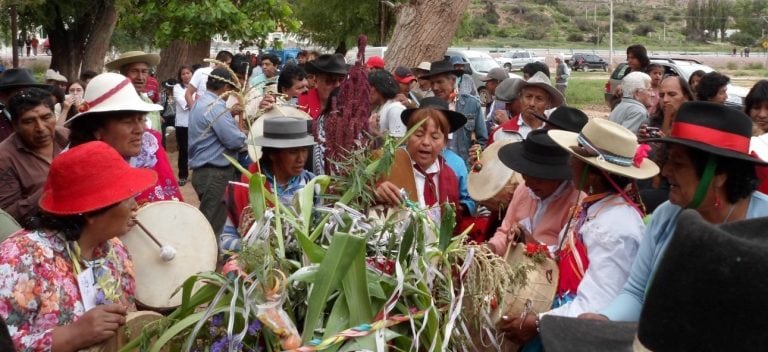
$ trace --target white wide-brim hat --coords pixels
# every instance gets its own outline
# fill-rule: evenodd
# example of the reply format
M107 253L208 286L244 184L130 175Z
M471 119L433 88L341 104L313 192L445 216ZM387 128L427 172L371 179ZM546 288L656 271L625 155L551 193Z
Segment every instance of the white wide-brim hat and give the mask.
M537 87L545 90L550 97L550 108L556 108L563 104L564 100L562 93L552 86L550 79L547 75L542 72L538 71L526 81L519 84L517 88L517 96L521 98L523 89L530 87Z
M496 141L483 151L480 157L479 166L476 170L474 166L469 170L468 179L468 190L470 197L478 201L484 201L492 198L506 186L512 183L522 183L522 176L518 173L506 166L499 158L498 153L500 148L517 141L509 140L504 141Z
M86 87L83 98L84 101L78 109L79 113L64 123L69 126L77 119L93 113L119 111L134 111L143 112L160 111L164 108L160 105L147 103L141 99L130 79L120 74L114 73L102 73L93 78Z
M247 147L249 156L254 162L261 159L262 153L262 144L257 145L256 140L264 137L264 124L265 120L283 117L290 117L311 120L311 116L303 111L291 106L275 104L271 109L260 116L255 120L251 126L247 140ZM308 145L309 138L304 142L299 142L304 145ZM314 139L312 139L312 144L314 144Z
M129 51L123 53L116 59L106 64L105 67L109 70L115 71L119 71L121 67L128 64L141 62L146 63L149 67L157 66L161 60L160 55L151 53L146 53L142 51Z
M635 135L631 131L620 125L605 119L598 118L589 120L580 133L576 133L562 130L549 130L548 134L558 145L576 157L591 165L610 173L635 179L646 179L654 176L659 173L659 167L644 155L638 155L640 146Z

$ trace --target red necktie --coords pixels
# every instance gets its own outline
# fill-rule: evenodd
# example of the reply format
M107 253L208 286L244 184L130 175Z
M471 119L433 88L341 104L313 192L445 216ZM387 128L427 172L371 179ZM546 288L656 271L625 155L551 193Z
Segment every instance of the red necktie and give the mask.
M425 183L423 193L424 202L427 207L431 207L438 202L436 193L437 195L436 185L434 181L434 177L438 172L428 173L425 171L418 165L414 164L414 169L419 173L425 177Z

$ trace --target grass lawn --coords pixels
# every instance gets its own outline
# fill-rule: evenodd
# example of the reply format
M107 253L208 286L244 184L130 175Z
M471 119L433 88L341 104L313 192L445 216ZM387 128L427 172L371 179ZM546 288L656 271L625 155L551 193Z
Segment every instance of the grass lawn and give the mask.
M600 109L606 106L604 100L605 83L608 79L610 72L595 71L591 72L573 72L572 70L566 93L566 100L569 105L583 110L590 109Z

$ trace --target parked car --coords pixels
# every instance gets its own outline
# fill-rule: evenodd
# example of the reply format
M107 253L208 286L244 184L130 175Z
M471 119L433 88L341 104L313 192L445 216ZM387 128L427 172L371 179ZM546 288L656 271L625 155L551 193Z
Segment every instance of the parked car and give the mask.
M498 58L496 60L501 66L510 71L522 69L526 64L539 61L541 62L545 62L545 58L536 56L533 52L529 51L508 51Z
M488 73L492 69L501 66L489 55L482 52L470 50L448 49L445 54L445 56L461 56L468 64L467 71L472 77L478 90L481 102L485 104L492 99L488 96L485 84L482 80ZM513 73L509 73L510 78L523 78L520 76Z
M579 53L575 53L570 59L566 59L565 62L572 70L576 71L580 69L585 72L590 69L601 69L605 72L607 72L608 63L600 57L594 54Z
M671 75L677 75L682 77L687 81L692 73L698 70L702 70L706 72L714 71L714 69L694 59L684 58L666 58L652 57L650 62L662 65L665 69L664 76ZM627 63L625 62L618 65L611 75L605 86L605 99L606 103L609 107L613 107L616 102L614 95L617 88L619 86L627 68ZM729 83L727 87L727 96L726 105L739 109L743 108L743 101L749 91L749 88L734 85Z

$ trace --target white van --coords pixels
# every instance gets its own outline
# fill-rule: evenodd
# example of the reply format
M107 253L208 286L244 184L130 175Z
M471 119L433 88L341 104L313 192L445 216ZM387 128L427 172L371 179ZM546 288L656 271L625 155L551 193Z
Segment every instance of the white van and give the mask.
M480 51L457 49L450 48L446 51L445 56L458 56L463 57L464 61L469 62L469 70L477 88L482 102L485 103L493 99L487 96L485 84L482 80L492 68L501 67L489 54ZM523 78L520 76L510 72L509 75L510 78Z
M378 56L384 59L384 55L388 47L377 47L367 46L365 50L365 60L373 56ZM355 47L347 51L345 58L346 63L351 65L354 64L357 59L358 49Z

